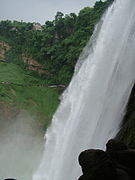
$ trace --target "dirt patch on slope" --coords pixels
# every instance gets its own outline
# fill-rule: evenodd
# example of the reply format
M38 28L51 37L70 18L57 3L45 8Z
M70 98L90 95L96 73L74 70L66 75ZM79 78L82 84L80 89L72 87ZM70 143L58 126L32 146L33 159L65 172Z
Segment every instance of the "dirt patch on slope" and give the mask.
M11 47L6 43L4 42L0 42L0 60L4 60L5 59L5 55L7 51L9 51Z

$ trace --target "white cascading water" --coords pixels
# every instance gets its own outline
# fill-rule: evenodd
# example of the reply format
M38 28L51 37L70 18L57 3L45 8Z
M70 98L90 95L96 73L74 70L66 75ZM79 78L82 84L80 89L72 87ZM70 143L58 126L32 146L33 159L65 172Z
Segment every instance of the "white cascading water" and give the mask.
M107 140L115 136L119 129L120 123L123 117L126 105L135 79L135 0L116 0L109 8L97 26L93 36L84 50L76 66L76 71L69 86L63 94L62 97L61 103L52 120L52 124L48 129L45 136L45 151L39 168L33 177L33 180L77 180L81 173L77 158L81 151L90 148L97 148L104 149Z

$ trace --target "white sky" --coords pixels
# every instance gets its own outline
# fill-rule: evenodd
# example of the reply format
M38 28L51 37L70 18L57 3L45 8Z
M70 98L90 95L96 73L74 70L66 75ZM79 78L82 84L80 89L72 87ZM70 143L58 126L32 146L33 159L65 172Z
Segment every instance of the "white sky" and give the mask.
M64 14L68 14L72 12L78 13L81 9L87 6L93 6L93 5L96 0L0 0L0 20L5 20L7 19L12 20L16 20L20 21L22 20L28 22L39 22L42 24L43 24L48 20L53 20L55 16L57 11L60 11L64 13Z

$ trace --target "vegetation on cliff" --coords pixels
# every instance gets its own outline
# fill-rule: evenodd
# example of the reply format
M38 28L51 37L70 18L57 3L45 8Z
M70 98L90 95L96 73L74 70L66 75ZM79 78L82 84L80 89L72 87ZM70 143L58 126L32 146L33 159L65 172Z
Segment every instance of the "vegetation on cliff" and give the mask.
M0 51L1 55L0 58L0 71L1 75L0 80L0 105L4 112L8 112L10 113L6 116L15 115L18 110L25 109L34 117L39 121L39 126L46 128L50 122L50 120L59 103L58 96L69 83L74 71L74 67L80 54L93 32L95 26L107 8L113 0L108 0L104 2L100 0L95 3L94 7L86 7L80 11L78 15L71 13L69 15L65 15L61 12L57 12L54 20L45 22L42 26L38 23L30 23L14 21L13 22L8 20L0 22ZM48 88L49 85L54 85L53 88Z
M69 15L65 15L61 12L57 12L54 20L45 22L46 23L40 27L42 28L35 28L35 24L31 23L20 22L14 21L12 22L8 20L0 22L0 35L1 39L7 42L12 48L8 52L6 58L9 60L22 66L25 66L22 60L24 56L34 59L44 67L43 69L50 73L42 73L39 75L43 78L47 79L50 84L52 83L59 84L63 84L67 85L70 81L73 74L75 64L82 50L86 44L93 32L95 25L99 20L106 9L113 0L108 0L104 2L100 0L95 3L94 7L86 7L80 11L78 15L74 13L70 13Z

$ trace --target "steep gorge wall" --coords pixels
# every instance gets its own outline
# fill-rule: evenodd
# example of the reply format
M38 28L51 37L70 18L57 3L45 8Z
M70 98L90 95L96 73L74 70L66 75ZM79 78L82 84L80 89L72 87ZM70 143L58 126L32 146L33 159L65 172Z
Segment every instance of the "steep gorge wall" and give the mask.
M116 139L118 139L122 141L130 147L135 148L135 84L134 86L131 93L127 106L126 114L125 115L123 121L121 125L121 128L118 134L117 133Z

